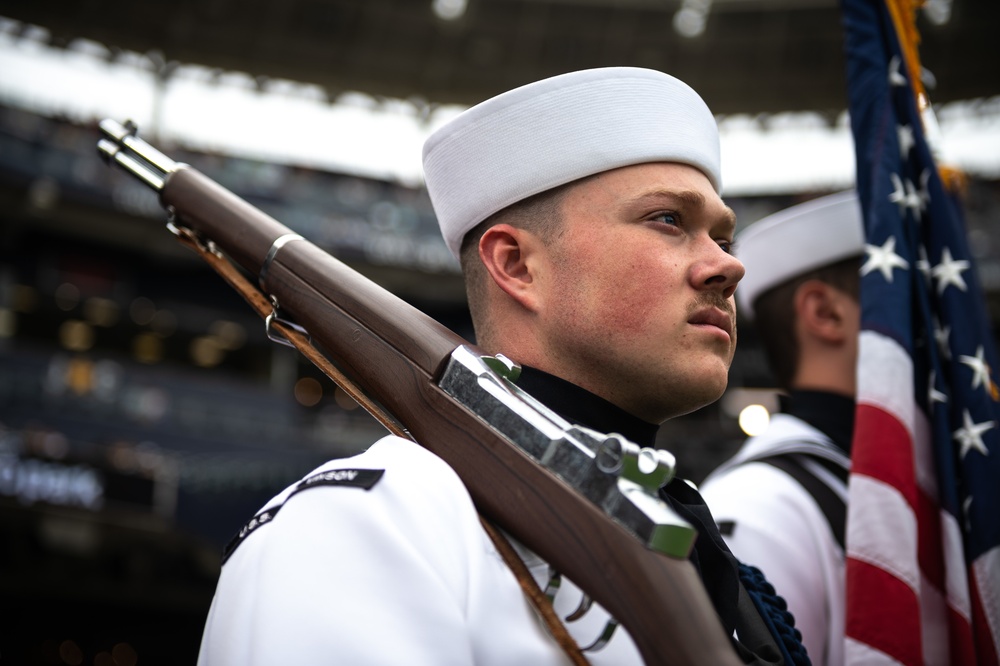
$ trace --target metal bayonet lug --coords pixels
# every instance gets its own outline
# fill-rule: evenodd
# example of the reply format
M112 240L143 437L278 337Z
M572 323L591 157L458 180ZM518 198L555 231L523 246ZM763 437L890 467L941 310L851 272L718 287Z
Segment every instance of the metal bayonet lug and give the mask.
M620 435L599 433L570 423L512 383L507 377L517 365L504 358L486 360L464 345L453 351L438 385L495 430L513 442L534 459L567 482L650 548L676 558L687 558L697 535L694 528L673 511L656 493L673 477L673 457L667 452L638 446Z

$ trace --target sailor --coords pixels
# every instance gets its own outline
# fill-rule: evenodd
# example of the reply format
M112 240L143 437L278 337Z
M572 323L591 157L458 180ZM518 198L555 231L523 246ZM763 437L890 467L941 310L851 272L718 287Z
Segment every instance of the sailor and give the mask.
M737 238L738 256L746 266L746 275L737 292L740 313L755 324L777 383L781 390L781 412L772 416L767 431L746 441L735 456L709 475L700 489L735 556L761 569L786 600L813 663L832 666L844 663L845 534L847 485L855 406L857 345L860 322L859 271L864 242L860 207L855 192L844 192L813 200L778 212L748 226Z
M462 263L478 346L489 354L501 353L524 367L517 384L571 422L602 432L618 432L645 446L652 446L659 423L716 401L724 391L736 341L734 293L744 268L730 253L736 217L721 199L720 154L716 121L702 99L687 84L658 71L636 68L602 68L565 74L517 88L469 109L433 134L423 147L426 184L447 246ZM200 657L201 665L335 662L349 664L565 664L571 658L540 622L511 571L484 530L465 486L442 460L409 440L387 435L357 457L331 461L273 499L228 550L205 630ZM688 484L674 480L662 498L701 532L691 556L727 636L752 630L741 608L741 569L723 543L702 500ZM642 661L628 632L619 628L602 650L586 653L593 664L638 664ZM581 648L598 641L610 618L597 606L566 627ZM768 663L789 663L781 654L801 649L792 635L790 649L752 612L757 627L765 626ZM565 580L554 601L563 618L579 606L580 592ZM548 581L548 565L526 552L525 561L541 586ZM763 585L754 590L758 600L772 591ZM747 661L758 657L742 646ZM341 474L310 481L337 469Z

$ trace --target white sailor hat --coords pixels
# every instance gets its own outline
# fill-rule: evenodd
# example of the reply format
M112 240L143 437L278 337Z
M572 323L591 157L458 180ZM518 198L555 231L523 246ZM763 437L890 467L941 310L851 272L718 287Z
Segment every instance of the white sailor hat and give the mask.
M468 109L431 135L423 146L424 177L444 239L457 258L465 233L489 216L525 198L587 176L620 167L649 162L678 162L692 165L706 174L716 191L721 192L719 139L715 118L699 95L682 81L656 70L630 67L611 67L578 71L549 78L511 90Z
M782 210L751 224L736 237L735 254L745 266L745 274L736 291L737 304L740 312L751 320L754 316L754 303L759 296L770 289L810 271L864 253L864 236L862 216L859 202L855 191L847 191L823 197Z

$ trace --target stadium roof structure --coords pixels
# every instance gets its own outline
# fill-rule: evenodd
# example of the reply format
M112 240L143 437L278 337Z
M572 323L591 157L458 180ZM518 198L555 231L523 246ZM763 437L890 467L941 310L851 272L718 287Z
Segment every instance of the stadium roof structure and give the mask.
M760 114L806 110L836 113L846 108L841 21L837 0L180 0L152 3L123 0L7 0L0 15L47 30L49 42L63 46L84 38L107 46L111 58L123 51L157 55L167 72L171 63L196 64L222 71L246 71L263 85L271 78L319 84L331 100L348 90L379 97L418 100L430 109L443 104L470 105L506 89L550 75L581 68L612 65L646 66L669 72L698 89L716 114ZM930 100L935 103L997 95L1000 78L1000 44L994 29L1000 21L1000 4L993 0L929 0L918 18L921 57L928 74Z

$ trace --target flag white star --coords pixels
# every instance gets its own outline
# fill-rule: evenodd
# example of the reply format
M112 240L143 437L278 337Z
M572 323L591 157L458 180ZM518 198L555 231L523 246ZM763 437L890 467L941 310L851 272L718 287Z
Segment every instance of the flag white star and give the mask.
M944 393L936 389L936 373L931 371L928 383L928 395L927 397L929 406L932 410L935 402L948 403L948 396Z
M903 182L897 173L892 173L890 176L893 187L893 191L889 196L889 201L898 204L900 215L904 214L906 206L906 190Z
M963 410L963 427L953 433L953 437L960 445L960 457L963 459L970 450L974 448L984 456L988 456L989 453L982 439L982 434L996 426L995 422L991 421L975 424L968 410Z
M890 62L889 67L888 77L890 85L895 86L905 86L907 83L906 79L900 72L901 58L898 56L893 56Z
M918 223L922 220L922 214L925 208L924 196L921 190L918 190L912 182L906 179L907 193L907 205L912 211Z
M882 246L866 244L865 248L868 255L867 260L861 269L861 276L866 275L874 270L879 270L887 282L893 282L893 268L900 268L905 269L909 268L909 263L894 251L896 241L894 236L890 236Z
M931 171L925 168L921 173L920 180L921 184L918 193L921 211L926 210L927 205L930 201L930 190L929 186Z
M922 244L918 247L919 259L915 262L916 266L920 273L924 275L926 282L930 285L931 277L931 265L927 254L926 247Z
M903 159L907 158L911 149L915 146L915 141L912 127L906 124L897 126L897 132L900 154Z
M912 211L918 222L921 220L921 215L924 208L924 202L921 193L909 179L902 180L896 173L890 175L894 190L888 197L890 202L897 204L901 215L908 209Z
M949 343L950 331L950 326L942 327L936 316L934 319L934 336L942 356L947 360L951 361L951 355Z
M971 386L973 390L983 386L990 387L990 369L985 359L985 352L984 348L981 344L977 349L976 356L960 355L958 360L972 369L973 375Z
M953 259L949 248L945 247L943 251L940 263L932 268L932 274L934 278L938 280L937 289L939 295L943 293L949 285L953 285L963 291L967 291L967 286L962 276L962 272L969 269L971 266L970 261Z

